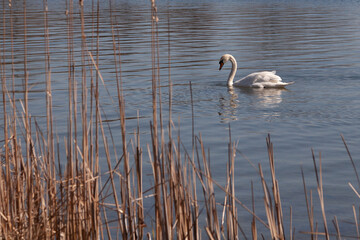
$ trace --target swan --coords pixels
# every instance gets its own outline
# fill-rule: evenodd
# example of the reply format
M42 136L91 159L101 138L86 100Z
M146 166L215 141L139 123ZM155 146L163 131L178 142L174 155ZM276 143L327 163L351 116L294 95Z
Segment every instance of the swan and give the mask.
M221 70L223 66L226 62L231 61L232 65L232 68L228 78L227 83L228 87L237 86L241 87L264 88L282 88L286 86L295 83L293 82L283 82L280 76L276 75L276 71L264 71L260 72L252 73L237 81L233 82L237 69L237 64L236 60L232 55L228 54L224 54L220 59L219 63L220 65L219 70Z

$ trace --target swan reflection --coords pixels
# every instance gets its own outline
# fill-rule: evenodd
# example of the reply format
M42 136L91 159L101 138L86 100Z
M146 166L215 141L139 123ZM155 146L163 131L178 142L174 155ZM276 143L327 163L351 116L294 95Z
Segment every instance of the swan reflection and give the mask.
M288 91L285 89L278 89L272 88L274 89L241 89L241 91L250 95L255 96L255 98L252 98L252 100L251 104L255 106L255 107L270 108L274 108L279 106L279 105L282 101L282 99L281 95L283 91Z
M282 96L283 91L289 91L283 88L260 89L248 88L238 88L228 87L228 96L221 96L219 100L219 104L220 108L219 115L221 117L221 121L224 122L238 120L238 112L247 111L252 110L248 107L255 109L270 109L278 107L282 101ZM276 115L276 111L271 113ZM269 114L268 113L264 113L264 116Z

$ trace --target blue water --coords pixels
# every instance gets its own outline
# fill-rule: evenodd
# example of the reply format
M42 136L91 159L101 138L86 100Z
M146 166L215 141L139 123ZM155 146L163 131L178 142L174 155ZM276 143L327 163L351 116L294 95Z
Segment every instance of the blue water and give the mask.
M312 190L317 215L319 207L311 150L313 148L317 161L321 153L326 208L329 226L335 214L339 220L353 221L352 204L358 205L359 200L349 187L348 182L356 186L356 177L340 136L344 135L357 166L360 155L359 141L360 137L359 121L360 117L360 5L358 1L214 1L168 1L158 4L161 81L164 119L168 120L168 28L170 32L171 79L173 84L173 119L176 126L180 120L182 142L191 150L192 122L190 81L192 86L195 132L202 135L206 148L210 149L213 177L221 184L225 184L226 177L227 147L230 127L233 141L238 141L237 148L255 165L262 164L266 177L270 178L265 137L270 133L274 146L276 170L283 202L284 218L289 219L289 206L293 207L293 224L297 231L309 231L308 227L301 174L303 168L308 188ZM121 47L122 75L126 104L128 138L137 126L137 119L132 119L139 111L142 139L145 150L149 139L149 122L152 118L151 85L151 34L150 5L148 1L117 2L113 7L113 18ZM57 131L60 136L66 136L67 116L67 65L66 17L64 6L49 1L49 18L53 97ZM29 94L31 114L39 119L45 115L44 108L38 107L44 104L44 58L42 8L29 2L28 34L29 76L33 92ZM118 119L118 113L111 101L117 99L109 7L107 2L101 5L100 26L100 60L99 67L107 87L101 87L102 107L109 120ZM226 85L230 64L225 65L222 71L218 71L218 60L225 53L230 53L238 60L237 80L253 71L276 70L285 82L295 81L295 84L283 89L228 89ZM254 182L257 212L263 212L263 195L258 174L243 156L236 154L236 194L241 201L250 204L251 196L250 182ZM22 76L23 47L21 5L15 6L14 13L19 26L15 26L16 72L20 80ZM81 68L79 16L75 16L75 37L76 76L81 80ZM94 50L92 7L90 3L86 7L87 40ZM341 222L342 234L354 235L356 229L352 225ZM110 122L115 139L120 137L119 123ZM248 227L248 213L240 211L240 224ZM145 163L144 173L152 173L151 169ZM316 220L322 225L321 215ZM22 81L16 87L22 90ZM10 62L8 51L6 61Z

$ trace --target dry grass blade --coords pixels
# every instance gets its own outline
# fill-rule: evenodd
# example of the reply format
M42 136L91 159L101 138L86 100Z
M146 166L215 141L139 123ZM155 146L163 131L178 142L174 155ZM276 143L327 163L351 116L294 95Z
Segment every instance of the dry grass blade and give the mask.
M360 194L358 192L353 186L350 182L348 184L353 191L354 191L356 195L360 198Z
M327 240L329 239L329 234L328 230L326 217L325 213L324 198L323 186L322 181L322 171L321 158L321 154L319 154L319 172L317 169L316 161L314 152L312 149L312 154L314 166L314 169L317 181L317 189L320 202L320 203L324 226L325 236Z
M308 219L310 227L310 232L313 232L314 230L314 221L312 201L310 199L310 204L309 201L307 191L304 175L303 169L301 167L302 181L303 179L304 193L306 203ZM315 236L311 235L311 239L315 238L313 237Z
M343 135L341 133L341 137L347 152L349 157L355 173L358 183L359 189L360 187L360 179L356 168L355 163L352 158L351 154L348 147Z
M293 232L292 225L292 207L290 207L290 223L289 232L290 240L294 239L293 238L293 234L292 230Z
M357 216L355 206L353 205L352 207L353 211L355 224L357 236L358 240L360 237L359 232L359 228Z
M5 179L2 174L3 168L0 169L0 186L3 191L0 191L0 202L7 202L11 205L13 202L13 197L12 199L13 193L13 186L12 182L10 178L11 166L9 155L10 154L9 149L8 140L9 142L8 129L8 118L6 104L6 93L7 95L6 84L7 80L6 79L5 56L6 49L5 46L6 27L5 22L5 8L3 8L3 28L2 26L3 32L3 43L2 52L0 47L1 76L2 94L3 116L3 124L4 128L3 129L4 137L5 145L4 143L5 149ZM0 227L2 224L7 232L11 227L13 223L12 218L13 220L13 215L11 211L6 207L0 205L0 210L2 217L3 221L0 221Z
M273 239L285 239L284 229L283 224L283 217L281 203L280 193L278 183L276 179L275 171L275 167L273 153L273 145L270 139L270 135L266 138L268 152L272 183L272 198L269 190L262 171L261 165L259 163L259 172L263 188L264 194L264 203L267 217L271 235Z
M341 236L340 230L337 218L335 215L333 222L334 226L336 230L337 236L336 235L337 239L337 240L341 240L342 239Z
M220 226L218 221L216 205L215 197L215 193L214 189L213 180L208 160L205 153L205 150L203 142L200 135L199 139L201 154L201 158L203 161L204 171L206 176L208 176L206 179L206 185L207 187L205 191L206 193L205 200L208 207L207 206L208 214L208 226L214 237L215 235L217 239L220 239Z
M257 235L256 220L254 215L252 218L251 226L252 238L253 240L257 240ZM255 215L255 207L254 194L253 187L253 183L251 180L251 186L252 202L252 210Z

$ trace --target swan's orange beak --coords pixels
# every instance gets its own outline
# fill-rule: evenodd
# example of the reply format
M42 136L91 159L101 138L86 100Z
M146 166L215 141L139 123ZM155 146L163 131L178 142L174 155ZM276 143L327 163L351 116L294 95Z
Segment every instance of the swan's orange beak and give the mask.
M221 60L219 63L220 65L219 70L221 70L224 64Z

